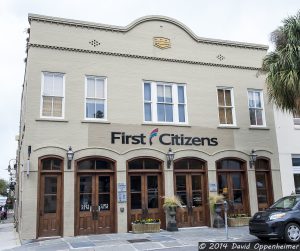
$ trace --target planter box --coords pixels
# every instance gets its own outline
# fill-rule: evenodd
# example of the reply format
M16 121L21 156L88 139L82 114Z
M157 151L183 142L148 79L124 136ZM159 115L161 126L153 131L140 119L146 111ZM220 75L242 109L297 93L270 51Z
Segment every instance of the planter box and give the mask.
M238 217L236 218L228 218L228 226L233 227L245 226L249 225L249 219L250 221L251 217Z
M138 224L132 223L132 232L135 233L151 233L160 232L160 222L156 223L152 223Z

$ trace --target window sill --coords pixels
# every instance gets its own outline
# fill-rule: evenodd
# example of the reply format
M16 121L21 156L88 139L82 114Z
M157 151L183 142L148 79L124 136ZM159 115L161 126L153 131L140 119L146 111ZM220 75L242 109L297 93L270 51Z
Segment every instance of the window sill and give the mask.
M39 118L34 120L36 121L51 122L67 122L69 121L65 119L51 118Z
M166 126L181 127L191 127L191 126L186 124L182 124L166 123L144 123L146 122L142 123L142 125L155 126Z
M82 120L81 123L91 123L106 124L112 124L110 122L101 120Z
M270 128L265 126L261 127L251 127L250 125L249 129L252 130L270 130Z
M229 126L221 125L216 128L223 129L240 129L240 127L236 126Z

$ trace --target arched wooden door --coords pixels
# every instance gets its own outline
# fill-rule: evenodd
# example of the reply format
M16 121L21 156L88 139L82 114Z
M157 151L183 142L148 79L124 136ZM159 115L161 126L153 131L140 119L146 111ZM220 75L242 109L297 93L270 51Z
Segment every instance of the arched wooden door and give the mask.
M131 223L132 221L144 218L152 218L161 220L161 227L165 229L165 218L162 205L163 205L163 198L164 192L163 185L162 166L162 162L156 159L148 158L139 158L128 161L127 166L127 190L128 204L127 202L128 210L128 231L132 230L131 229Z
M246 171L246 162L238 159L228 158L217 161L217 171L218 193L223 194L229 202L229 214L249 214L249 202L248 185Z
M202 160L194 158L183 158L185 159L176 160L174 163L174 194L180 197L183 203L183 207L178 209L176 214L176 218L178 227L182 227L203 226L209 224L209 210L207 200L207 181L206 162Z
M272 176L271 178L270 162L268 159L262 158L258 158L255 163L255 168L256 184L257 192L258 210L261 211L265 210L267 208L272 205L274 201L273 197Z
M63 159L56 157L48 157L40 159L39 164L39 189L38 218L38 226L37 237L62 236L62 229L63 221L62 217L63 193Z
M77 235L112 233L115 233L116 212L115 183L114 174L115 166L113 161L105 158L89 158L77 162L77 167L76 196L75 195L76 201L75 207L76 213L76 228L75 230Z

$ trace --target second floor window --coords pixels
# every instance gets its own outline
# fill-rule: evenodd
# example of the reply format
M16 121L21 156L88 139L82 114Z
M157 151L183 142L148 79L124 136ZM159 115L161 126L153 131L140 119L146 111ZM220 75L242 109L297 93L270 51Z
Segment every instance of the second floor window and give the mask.
M107 117L107 108L106 87L106 78L102 77L91 76L87 76L86 79L86 108L85 117L88 119L104 119L104 121Z
M157 82L144 82L144 121L148 122L175 123L187 123L187 113L185 89L185 84L162 83L164 82L155 83Z
M231 88L222 87L218 87L217 91L218 93L218 101L219 117L219 121L220 125L235 125L235 113L234 106L233 93L233 89Z
M44 117L50 117L63 118L64 114L64 74L58 73L54 73L44 72L43 74L42 89L42 99L41 116Z
M248 103L250 119L250 125L253 126L265 126L265 119L263 101L263 95L261 90L248 90Z

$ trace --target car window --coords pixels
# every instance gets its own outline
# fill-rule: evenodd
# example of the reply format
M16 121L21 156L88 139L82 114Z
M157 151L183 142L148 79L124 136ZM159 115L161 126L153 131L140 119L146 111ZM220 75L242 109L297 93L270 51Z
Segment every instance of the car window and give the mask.
M285 209L292 208L300 201L300 197L296 196L288 196L290 197L285 197L281 199L280 199L274 203L271 207L272 208L281 209Z

